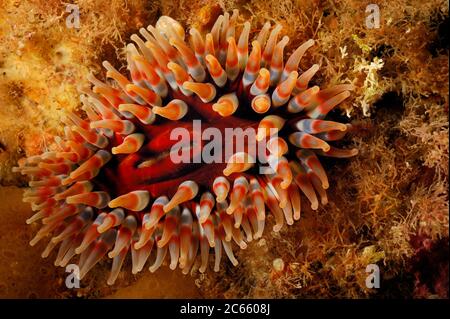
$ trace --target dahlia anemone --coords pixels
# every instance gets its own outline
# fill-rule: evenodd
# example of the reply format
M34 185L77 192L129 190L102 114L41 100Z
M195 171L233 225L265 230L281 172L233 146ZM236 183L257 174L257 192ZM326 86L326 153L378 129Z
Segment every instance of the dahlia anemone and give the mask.
M29 189L24 194L24 201L29 202L36 213L26 221L30 224L39 221L44 225L30 242L32 246L45 238L51 238L42 255L46 257L59 244L55 265L64 267L78 254L81 279L106 255L112 259L112 270L107 284L114 283L130 249L133 275L140 272L148 260L152 260L149 270L153 273L161 266L168 252L172 271L179 266L185 274L189 272L200 254L199 272L206 272L210 250L215 253L214 271L218 271L223 250L234 266L238 264L233 252L232 242L245 250L247 243L262 236L267 214L273 214L275 223L272 230L278 232L285 222L289 225L300 219L302 197L306 198L314 210L327 202L326 189L330 188L327 176L317 156L350 157L357 154L357 150L338 149L328 143L340 139L351 129L351 125L322 120L332 109L350 95L351 85L343 84L322 90L317 86L307 86L320 66L316 65L301 73L299 63L306 50L315 44L312 39L300 46L283 62L284 50L289 40L286 35L279 41L281 26L266 23L249 46L250 22L244 22L238 37L237 26L238 10L230 16L227 12L220 16L205 37L195 27L189 30L189 42L182 26L170 17L162 16L156 24L131 36L133 43L126 46L128 77L120 73L108 61L103 62L108 80L104 82L91 75L87 78L93 87L82 89L83 118L71 113L63 121L65 125L65 138L56 137L53 150L21 160L14 170L30 176ZM234 153L223 163L173 163L170 155L175 142L169 137L174 128L183 127L193 134L193 120L202 120L207 126L223 131L227 128L255 128L257 141L267 138L265 157L272 170L270 174L261 174L253 158L246 150Z

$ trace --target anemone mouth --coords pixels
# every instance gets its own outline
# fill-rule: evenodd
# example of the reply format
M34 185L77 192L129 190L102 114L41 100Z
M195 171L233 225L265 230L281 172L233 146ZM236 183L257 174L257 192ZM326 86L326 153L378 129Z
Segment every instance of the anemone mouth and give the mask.
M121 74L108 62L103 62L108 80L104 83L91 75L88 79L94 87L82 90L83 109L87 114L86 120L70 113L66 120L65 139L57 138L54 150L23 160L15 170L30 177L30 188L24 195L24 201L30 202L37 213L26 222L31 223L41 220L43 226L29 244L34 245L45 237L52 237L42 256L46 257L59 244L55 265L64 266L78 254L81 278L106 255L112 259L112 270L107 284L114 284L126 257L131 250L132 273L141 272L148 259L154 259L149 271L155 272L170 254L170 269L181 268L185 274L192 270L200 253L200 272L207 271L210 249L215 251L214 271L218 271L223 249L233 265L237 265L231 242L245 250L248 242L262 237L267 214L274 218L273 231L279 231L285 223L289 225L300 219L302 198L307 198L313 210L327 203L328 178L317 155L342 158L354 156L358 151L334 148L331 144L351 130L351 125L324 120L329 111L349 96L352 85L344 84L321 90L318 86L307 87L319 67L315 65L299 75L298 68L301 57L315 42L311 39L299 47L283 62L284 48L290 40L286 37L278 40L282 26L264 25L249 49L250 22L246 22L237 37L237 9L231 16L227 13L220 16L209 33L204 36L194 28L190 29L191 45L186 42L184 30L178 22L166 16L162 16L155 27L150 26L131 37L135 44L127 44L128 77ZM209 162L201 161L208 140L196 139L203 132L196 130L195 122L200 120L203 130L214 129L220 136L221 161ZM188 153L191 160L186 162L173 161L174 145L181 145ZM230 140L226 133L228 129L253 130L252 138L234 135ZM189 139L180 143L171 137L173 131L183 129ZM262 172L258 160L266 164L268 170ZM258 142L254 154L250 141ZM238 151L232 147L239 141L242 146ZM224 152L231 145L231 153Z

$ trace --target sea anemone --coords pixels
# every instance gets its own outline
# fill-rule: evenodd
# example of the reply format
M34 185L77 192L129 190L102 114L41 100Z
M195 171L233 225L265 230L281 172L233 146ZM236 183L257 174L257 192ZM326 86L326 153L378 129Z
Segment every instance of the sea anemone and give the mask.
M210 249L215 253L214 270L218 271L223 248L233 265L239 264L233 253L232 241L244 250L249 242L262 236L267 214L274 216L273 231L278 232L285 222L289 225L300 219L302 197L306 197L314 210L327 203L328 178L316 155L345 158L356 155L358 150L336 148L327 143L341 139L350 129L352 125L323 120L330 111L349 96L353 85L343 84L322 90L308 84L320 67L316 64L302 73L299 69L300 58L315 43L311 39L300 46L283 62L284 50L290 39L286 36L279 40L281 26L266 22L249 47L250 23L244 22L238 37L238 10L231 15L226 13L218 17L209 33L204 36L194 27L189 30L190 41L186 40L185 30L178 22L167 16L160 17L157 23L131 36L133 43L126 46L129 79L107 62L103 62L108 80L104 82L91 75L88 79L94 87L81 89L84 115L69 114L63 120L65 126L65 138L56 137L51 149L42 154L21 160L14 171L28 175L30 189L24 193L24 201L29 202L36 213L26 221L30 224L40 220L43 225L31 242L32 246L45 238L52 237L41 256L46 257L59 244L55 265L64 267L78 254L81 279L106 255L113 260L108 284L114 283L127 255L131 249L132 274L140 272L148 260L153 259L149 269L152 273L159 268L169 251L171 270L179 266L186 275L200 254L200 272L207 271ZM175 162L173 155L188 150L189 158L194 159L206 145L204 139L195 144L195 120L201 120L204 128L213 128L224 134L228 128L253 129L257 143L268 140L256 158L250 151L250 141L244 142L244 148L231 154L222 161L207 163L203 161ZM174 149L181 142L172 138L174 129L185 129L192 140ZM263 172L257 162L267 163L268 171ZM227 145L237 144L236 136Z

